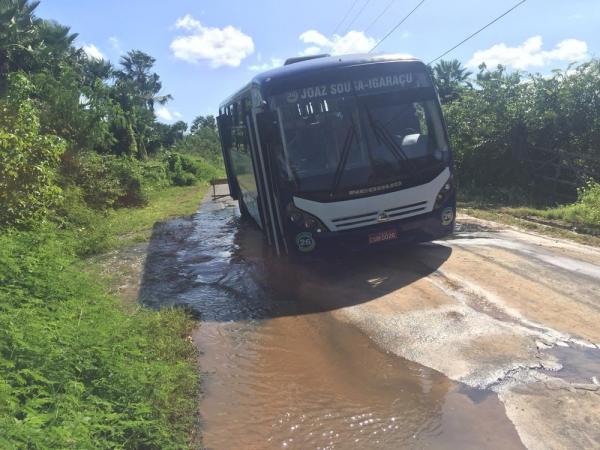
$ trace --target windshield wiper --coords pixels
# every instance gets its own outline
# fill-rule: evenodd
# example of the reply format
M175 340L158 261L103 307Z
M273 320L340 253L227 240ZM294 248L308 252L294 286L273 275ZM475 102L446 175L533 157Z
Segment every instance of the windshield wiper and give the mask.
M336 168L332 185L330 189L329 196L333 197L339 185L350 151L352 142L355 136L355 126L353 121L347 133L345 141L341 152L340 159Z
M369 124L371 127L379 144L383 143L384 145L400 163L408 165L411 173L411 177L414 177L414 175L417 170L414 164L401 147L394 140L387 129L378 125L373 118L369 109L365 107L369 120Z

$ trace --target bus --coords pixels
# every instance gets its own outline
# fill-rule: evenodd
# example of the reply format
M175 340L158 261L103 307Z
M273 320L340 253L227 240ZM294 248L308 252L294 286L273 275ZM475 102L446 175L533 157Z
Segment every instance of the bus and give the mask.
M257 75L245 86L221 104L217 121L230 194L238 202L242 216L251 218L261 228L277 254L307 254L430 241L447 235L453 231L455 218L455 185L453 179L453 161L438 95L426 65L417 59L393 55L359 55L339 56L318 55L288 59L283 66Z

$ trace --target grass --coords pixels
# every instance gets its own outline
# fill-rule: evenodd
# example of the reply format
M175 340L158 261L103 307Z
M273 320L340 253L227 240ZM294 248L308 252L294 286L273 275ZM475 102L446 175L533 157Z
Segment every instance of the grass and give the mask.
M111 249L123 247L134 243L147 241L150 237L153 225L158 221L179 216L191 215L196 211L207 190L205 183L193 186L173 187L150 192L148 205L140 208L126 208L118 209L107 216L105 224L109 231L109 248Z
M77 227L69 228L47 225L33 231L6 230L0 234L0 449L83 448L176 449L199 445L193 431L198 429L197 402L199 387L196 352L189 336L194 324L182 310L153 311L125 304L117 297L108 293L107 278L99 274L100 266L78 256L110 249L119 250L148 239L155 222L195 212L207 188L203 185L174 187L152 191L146 207L119 209L104 215L74 204L71 216L81 219Z
M480 218L494 220L530 229L557 237L566 238L585 243L595 245L600 245L600 183L590 182L578 191L577 201L571 204L557 206L550 208L537 208L522 206L512 206L500 205L479 200L461 201L459 205L464 213Z
M124 312L117 298L106 293L105 287L96 277L77 268L75 256L65 248L64 237L58 238L54 229L48 228L31 232L6 232L0 236L0 431L0 448L143 448L147 449L184 448L188 443L190 430L195 427L198 389L195 350L189 339L192 323L181 310L154 312L139 308L133 314Z

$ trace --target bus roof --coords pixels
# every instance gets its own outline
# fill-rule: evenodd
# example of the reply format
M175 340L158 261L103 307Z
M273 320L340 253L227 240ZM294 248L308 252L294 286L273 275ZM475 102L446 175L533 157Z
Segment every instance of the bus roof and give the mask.
M255 86L262 90L265 85L273 80L283 81L288 78L300 78L305 75L312 75L316 72L330 69L357 66L377 63L394 62L420 63L424 65L421 61L411 56L403 54L380 54L376 55L366 54L354 54L352 55L328 56L311 59L281 66L261 73L255 76L248 84L221 103L220 108L225 107L231 103L234 99L244 92Z

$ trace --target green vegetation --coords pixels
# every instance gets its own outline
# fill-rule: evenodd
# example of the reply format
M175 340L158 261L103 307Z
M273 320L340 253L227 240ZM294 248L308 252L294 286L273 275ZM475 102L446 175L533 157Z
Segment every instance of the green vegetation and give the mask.
M50 227L28 232L6 232L0 236L0 395L0 448L180 448L186 446L189 431L194 425L198 385L194 346L184 338L190 334L191 323L181 311L148 312L142 309L133 314L125 314L115 300L104 293L104 287L87 274L77 270L71 244L77 237L59 239L55 230Z
M195 350L189 339L193 323L182 311L134 309L108 294L107 281L98 275L99 268L86 257L148 239L154 222L196 210L208 179L223 176L214 118L198 116L189 134L185 122L168 125L157 122L153 108L172 99L162 92L160 77L153 71L155 59L135 49L122 56L119 67L91 58L74 45L76 37L67 27L35 16L38 2L26 0L0 0L0 448L184 448L192 445L191 435L197 426L198 375Z
M28 97L31 86L25 76L16 76L13 81L11 93L0 101L0 173L0 225L21 224L44 217L59 200L60 190L56 182L56 171L60 157L64 150L64 143L59 138L42 134L37 113Z
M104 243L106 249L120 248L132 243L147 241L150 237L153 225L158 221L179 216L188 216L196 211L206 189L205 185L195 186L172 187L168 189L154 191L150 195L148 204L145 208L127 209L119 209L107 216L103 226L110 230L111 235Z
M563 226L589 232L600 235L600 184L591 182L579 190L577 201L571 204L551 208L543 209L527 207L507 208L503 208L503 211L522 218L535 218L544 219L559 226Z
M463 202L481 209L501 208L505 214L526 215L563 221L572 226L600 227L598 185L600 178L600 97L596 94L600 89L600 60L595 59L564 71L556 70L550 76L507 71L502 65L491 71L483 64L474 78L456 61L441 61L431 70L439 90L449 130L451 144L455 154L456 173L460 196Z

